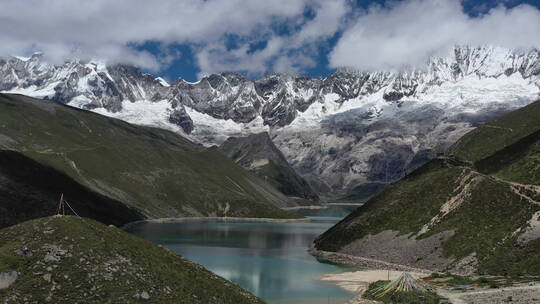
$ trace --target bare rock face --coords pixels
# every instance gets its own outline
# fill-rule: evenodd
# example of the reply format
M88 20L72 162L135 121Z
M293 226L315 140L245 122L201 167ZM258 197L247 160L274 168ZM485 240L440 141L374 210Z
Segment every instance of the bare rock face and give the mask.
M194 125L193 127L193 122L191 118L186 112L185 108L181 105L173 110L170 115L169 118L169 122L170 122L181 127L183 131L187 134L189 134L193 131Z
M23 59L19 58L12 58L0 61L0 75L5 76L0 85L3 91L22 91L34 97L49 99L65 104L71 104L86 109L103 108L111 112L117 112L122 110L122 102L126 100L133 102L139 100L157 101L163 99L166 93L166 86L154 77L150 75L142 73L139 69L132 66L120 65L106 66L105 62L95 61L86 62L78 61L66 61L63 65L55 66L42 61L42 54L36 53L32 57Z
M248 122L253 120L258 114L261 107L261 102L254 89L253 83L241 75L233 73L222 74L205 77L196 83L190 83L180 80L173 84L169 92L168 99L180 104L188 106L198 111L219 119L231 119L237 122Z
M253 81L237 73L210 74L194 84L180 79L171 84L127 65L108 65L99 61L68 61L58 67L43 62L41 54L36 54L30 58L9 58L0 60L0 91L16 92L48 99L123 119L135 123L169 128L190 135L192 140L207 144L220 144L229 136L239 137L266 131L294 169L325 195L346 195L368 184L385 184L395 180L437 154L463 134L480 123L529 103L538 98L540 90L540 52L536 49L517 51L488 46L479 47L457 46L447 56L431 58L424 66L401 72L340 70L323 79L281 74L270 74Z

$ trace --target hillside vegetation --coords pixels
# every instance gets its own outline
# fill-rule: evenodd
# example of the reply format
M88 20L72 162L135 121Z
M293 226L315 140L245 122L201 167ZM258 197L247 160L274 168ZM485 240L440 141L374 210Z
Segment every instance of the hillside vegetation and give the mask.
M95 193L123 203L145 217L218 216L261 217L289 217L293 216L279 208L293 204L281 193L262 179L238 166L214 148L208 149L193 143L173 132L130 124L122 121L48 101L35 99L19 95L0 94L0 149L18 152L26 158L68 177L81 186ZM8 201L14 198L6 194L1 200ZM25 204L26 200L22 199L20 204ZM10 165L16 167L18 162ZM56 193L56 201L60 193ZM84 200L90 205L90 200Z
M126 303L247 304L264 302L243 290L238 286L216 275L168 250L115 228L106 226L90 219L70 216L56 216L29 221L0 230L0 302L5 304L18 303L56 303L60 304L83 303Z
M540 167L540 101L479 127L466 135L450 148L446 154L428 163L389 187L318 238L315 242L316 249L369 257L427 269L465 273L475 272L508 275L540 275Z

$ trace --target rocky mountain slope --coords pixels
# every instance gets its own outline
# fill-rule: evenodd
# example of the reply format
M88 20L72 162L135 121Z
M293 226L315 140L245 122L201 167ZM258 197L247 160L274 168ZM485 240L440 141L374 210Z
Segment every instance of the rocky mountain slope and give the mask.
M26 222L0 230L0 302L7 304L14 303L173 303L193 303L238 304L263 303L263 301L243 290L238 286L206 270L202 267L150 242L140 239L113 227L108 227L89 219L69 216L43 218Z
M318 201L318 196L307 182L297 174L271 140L267 133L254 134L244 137L230 137L219 147L220 151L245 168L253 172L270 183L287 196L303 199L310 201Z
M193 140L207 144L219 144L230 136L242 136L266 131L294 169L325 196L338 196L354 192L361 197L402 176L446 148L474 126L527 104L538 98L540 82L540 50L510 50L489 46L479 47L457 46L447 56L431 58L425 65L401 72L375 71L371 72L351 71L339 71L323 79L277 74L271 74L251 81L239 74L229 73L208 76L193 84L180 79L171 84L128 66L118 65L108 66L98 61L85 62L69 61L59 67L42 62L40 54L27 58L11 58L0 61L0 91L15 92L48 99L101 113L135 123L165 128L186 134Z
M37 196L39 201L46 201L47 205L56 204L61 191L67 194L66 200L75 202L80 199L81 204L103 208L100 204L115 204L119 202L135 210L133 216L139 214L147 218L197 216L282 217L293 216L278 207L295 206L284 195L260 178L237 165L214 148L205 148L195 144L173 132L148 127L132 125L126 122L52 102L18 95L0 94L0 150L18 151L22 167L27 163L32 163L35 176L56 178L46 181L41 181L25 186L21 178L27 178L23 172L7 173L9 188L12 178L17 187L39 192L30 194L15 194L6 198L22 198L17 203L22 210L28 210L35 201L27 197ZM88 196L74 193L70 185L79 184L78 189L84 188ZM15 170L19 164L6 163L0 172ZM43 190L47 183L52 184L48 191ZM99 195L108 197L94 201Z
M466 273L477 271L482 273L508 275L540 275L540 182L540 100L523 108L487 123L465 135L443 155L429 162L394 184L390 185L378 195L320 236L315 242L315 247L320 250L378 259L389 262L439 271L450 271Z

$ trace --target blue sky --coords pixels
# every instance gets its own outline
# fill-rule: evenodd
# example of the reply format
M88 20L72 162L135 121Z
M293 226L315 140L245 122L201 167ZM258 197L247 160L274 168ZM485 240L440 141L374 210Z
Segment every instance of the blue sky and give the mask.
M159 75L169 80L173 80L179 77L183 78L189 81L196 81L201 71L197 64L194 52L188 44L180 44L173 47L182 54L179 58L171 62L170 65L158 72ZM315 64L299 71L297 73L314 77L323 77L337 70L329 66L328 55L342 35L340 30L330 37L319 42L318 49L314 58ZM463 9L469 16L474 17L487 13L491 9L496 7L502 5L508 8L512 8L522 4L526 4L540 8L540 0L509 0L505 1L483 0L469 0L462 2ZM355 0L352 5L357 8L366 9L375 4L385 5L386 0ZM159 50L154 43L150 43L140 49L148 50L153 53L159 53ZM235 43L235 36L227 37L228 48L238 47ZM291 31L281 28L275 30L282 35L290 35ZM265 46L264 42L252 45L252 50L257 50ZM313 18L313 12L305 11L304 17L309 18ZM259 72L248 76L259 76ZM245 74L250 74L245 71L238 71Z
M257 77L269 72L283 72L323 77L339 68L349 68L363 70L391 70L423 64L431 55L446 55L455 44L498 46L508 48L521 48L540 47L540 0L248 0L163 0L157 1L135 0L95 0L91 1L61 0L37 1L1 0L0 11L17 13L0 15L0 56L14 55L27 56L36 51L42 51L47 61L59 65L67 59L102 60L112 64L121 63L133 64L150 73L172 80L179 78L194 81L205 75L228 71L240 72L249 77Z

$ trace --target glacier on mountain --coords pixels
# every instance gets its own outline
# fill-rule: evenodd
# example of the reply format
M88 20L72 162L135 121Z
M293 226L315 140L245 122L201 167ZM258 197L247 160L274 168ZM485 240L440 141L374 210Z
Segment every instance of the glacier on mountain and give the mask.
M193 140L208 145L221 143L228 137L267 132L294 168L303 176L323 195L338 196L355 191L358 198L382 185L394 181L444 149L463 134L480 123L531 102L540 96L540 50L511 50L495 47L474 47L457 46L445 57L431 58L426 66L397 72L382 71L370 72L341 70L323 79L280 74L270 74L255 80L233 73L214 74L192 83L179 79L169 84L165 80L142 72L135 67L123 65L108 65L101 61L84 62L71 60L56 66L43 62L41 55L36 54L29 58L9 58L0 60L0 91L23 94L51 100L118 118L134 123L165 128L181 133Z

